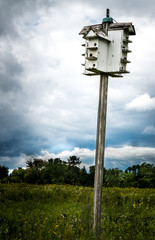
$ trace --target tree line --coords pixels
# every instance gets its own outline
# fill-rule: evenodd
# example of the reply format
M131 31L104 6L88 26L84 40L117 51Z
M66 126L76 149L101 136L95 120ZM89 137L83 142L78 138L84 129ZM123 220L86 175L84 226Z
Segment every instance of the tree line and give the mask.
M0 179L1 183L22 183L22 182L30 184L66 184L88 186L92 186L93 188L94 182L95 166L90 166L88 172L85 167L86 166L81 167L81 163L80 159L76 156L70 156L67 160L67 162L62 160L58 158L53 159L51 158L47 161L33 157L26 161L26 169L20 168L16 169L8 176L8 168L4 166L0 166ZM134 165L131 167L129 167L124 171L117 168L107 169L104 168L103 183L103 187L128 187L151 188L155 188L155 167L153 164L145 163L145 162L140 165Z

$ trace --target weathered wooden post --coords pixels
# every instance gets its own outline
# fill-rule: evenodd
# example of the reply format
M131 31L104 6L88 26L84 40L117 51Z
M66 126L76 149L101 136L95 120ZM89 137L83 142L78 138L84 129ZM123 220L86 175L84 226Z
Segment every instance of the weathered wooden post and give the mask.
M81 65L85 66L84 74L89 76L100 75L100 91L99 98L98 117L97 128L96 151L95 169L94 190L94 199L93 222L93 227L94 233L99 233L101 226L101 216L102 194L103 176L104 158L105 142L106 120L107 102L108 80L108 76L115 77L122 77L122 75L120 74L129 73L126 68L128 63L131 63L127 59L127 55L130 51L127 44L133 42L129 40L129 35L135 35L135 31L134 27L131 22L127 23L113 23L113 20L110 16L109 8L106 12L106 18L103 18L102 24L98 24L84 27L79 34L81 34L85 40L85 44L81 45L85 47L85 53L81 55L85 56L85 63Z
M95 170L94 189L94 197L93 222L93 227L94 231L100 231L101 214L102 196L103 175L104 159L105 140L106 122L107 102L108 81L108 75L104 74L100 74L100 82L99 101L98 112L97 131L96 150L96 155Z

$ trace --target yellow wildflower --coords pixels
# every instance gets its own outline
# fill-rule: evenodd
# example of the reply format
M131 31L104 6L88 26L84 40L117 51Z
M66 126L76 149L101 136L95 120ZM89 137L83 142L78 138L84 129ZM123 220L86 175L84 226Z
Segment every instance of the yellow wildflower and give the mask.
M140 207L144 204L143 203L144 202L139 203L139 207Z
M58 229L58 225L56 223L55 228L56 231Z
M133 208L136 208L136 203L134 201Z

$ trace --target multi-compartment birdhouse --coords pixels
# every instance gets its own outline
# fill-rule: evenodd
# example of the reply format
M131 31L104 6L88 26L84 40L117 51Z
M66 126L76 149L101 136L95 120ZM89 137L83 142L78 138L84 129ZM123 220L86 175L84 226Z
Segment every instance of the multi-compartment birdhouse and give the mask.
M99 107L98 108L97 133L96 146L95 167L94 190L94 197L93 220L93 231L98 234L101 228L101 217L102 195L103 174L105 143L106 120L107 102L108 80L108 76L117 77L122 77L122 74L129 73L127 70L127 64L131 62L128 59L128 55L131 51L127 46L132 42L129 38L130 35L135 35L135 31L134 27L131 22L127 23L114 23L112 18L109 15L109 9L107 9L106 14L106 18L104 18L101 24L86 26L78 33L82 35L86 42L82 45L85 49L84 53L82 54L85 58L85 63L83 64L85 68L84 73L86 75L100 75Z
M85 47L85 52L82 54L85 58L85 63L81 65L85 66L84 75L99 75L105 73L113 77L121 77L121 74L128 73L127 68L127 64L131 62L128 59L128 54L132 51L128 48L128 44L132 42L129 38L130 35L135 35L135 31L134 27L131 22L127 23L113 23L113 19L111 17L107 17L103 19L102 24L86 26L78 33L82 35L86 42L81 46Z

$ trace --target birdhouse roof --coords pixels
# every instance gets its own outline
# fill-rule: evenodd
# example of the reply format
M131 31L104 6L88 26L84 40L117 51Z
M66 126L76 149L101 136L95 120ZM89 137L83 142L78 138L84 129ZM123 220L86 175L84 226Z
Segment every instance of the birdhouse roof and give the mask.
M96 32L96 31L100 31L102 28L102 24L95 24L97 25L84 26L82 30L81 30L79 34L81 35L85 35L84 36L88 34L88 33L91 29Z
M121 30L125 30L129 31L129 35L134 35L136 34L134 26L131 22L127 22L129 23L111 23L108 27L108 31ZM106 38L106 34L104 32L104 29L102 24L95 24L97 25L92 25L83 27L83 29L81 30L79 34L82 35L84 35L84 39L85 38L89 31L92 30L100 37L101 37L101 34L103 38L103 33L105 35L104 38Z
M99 29L91 27L91 29L90 27L86 33L85 35L84 33L84 38L87 39L89 39L99 37L107 41L111 41L108 39L108 37L104 32Z
M129 23L113 23L108 26L108 31L119 30L125 30L129 31L129 35L136 35L135 29L133 24L132 26L132 22L127 22Z

